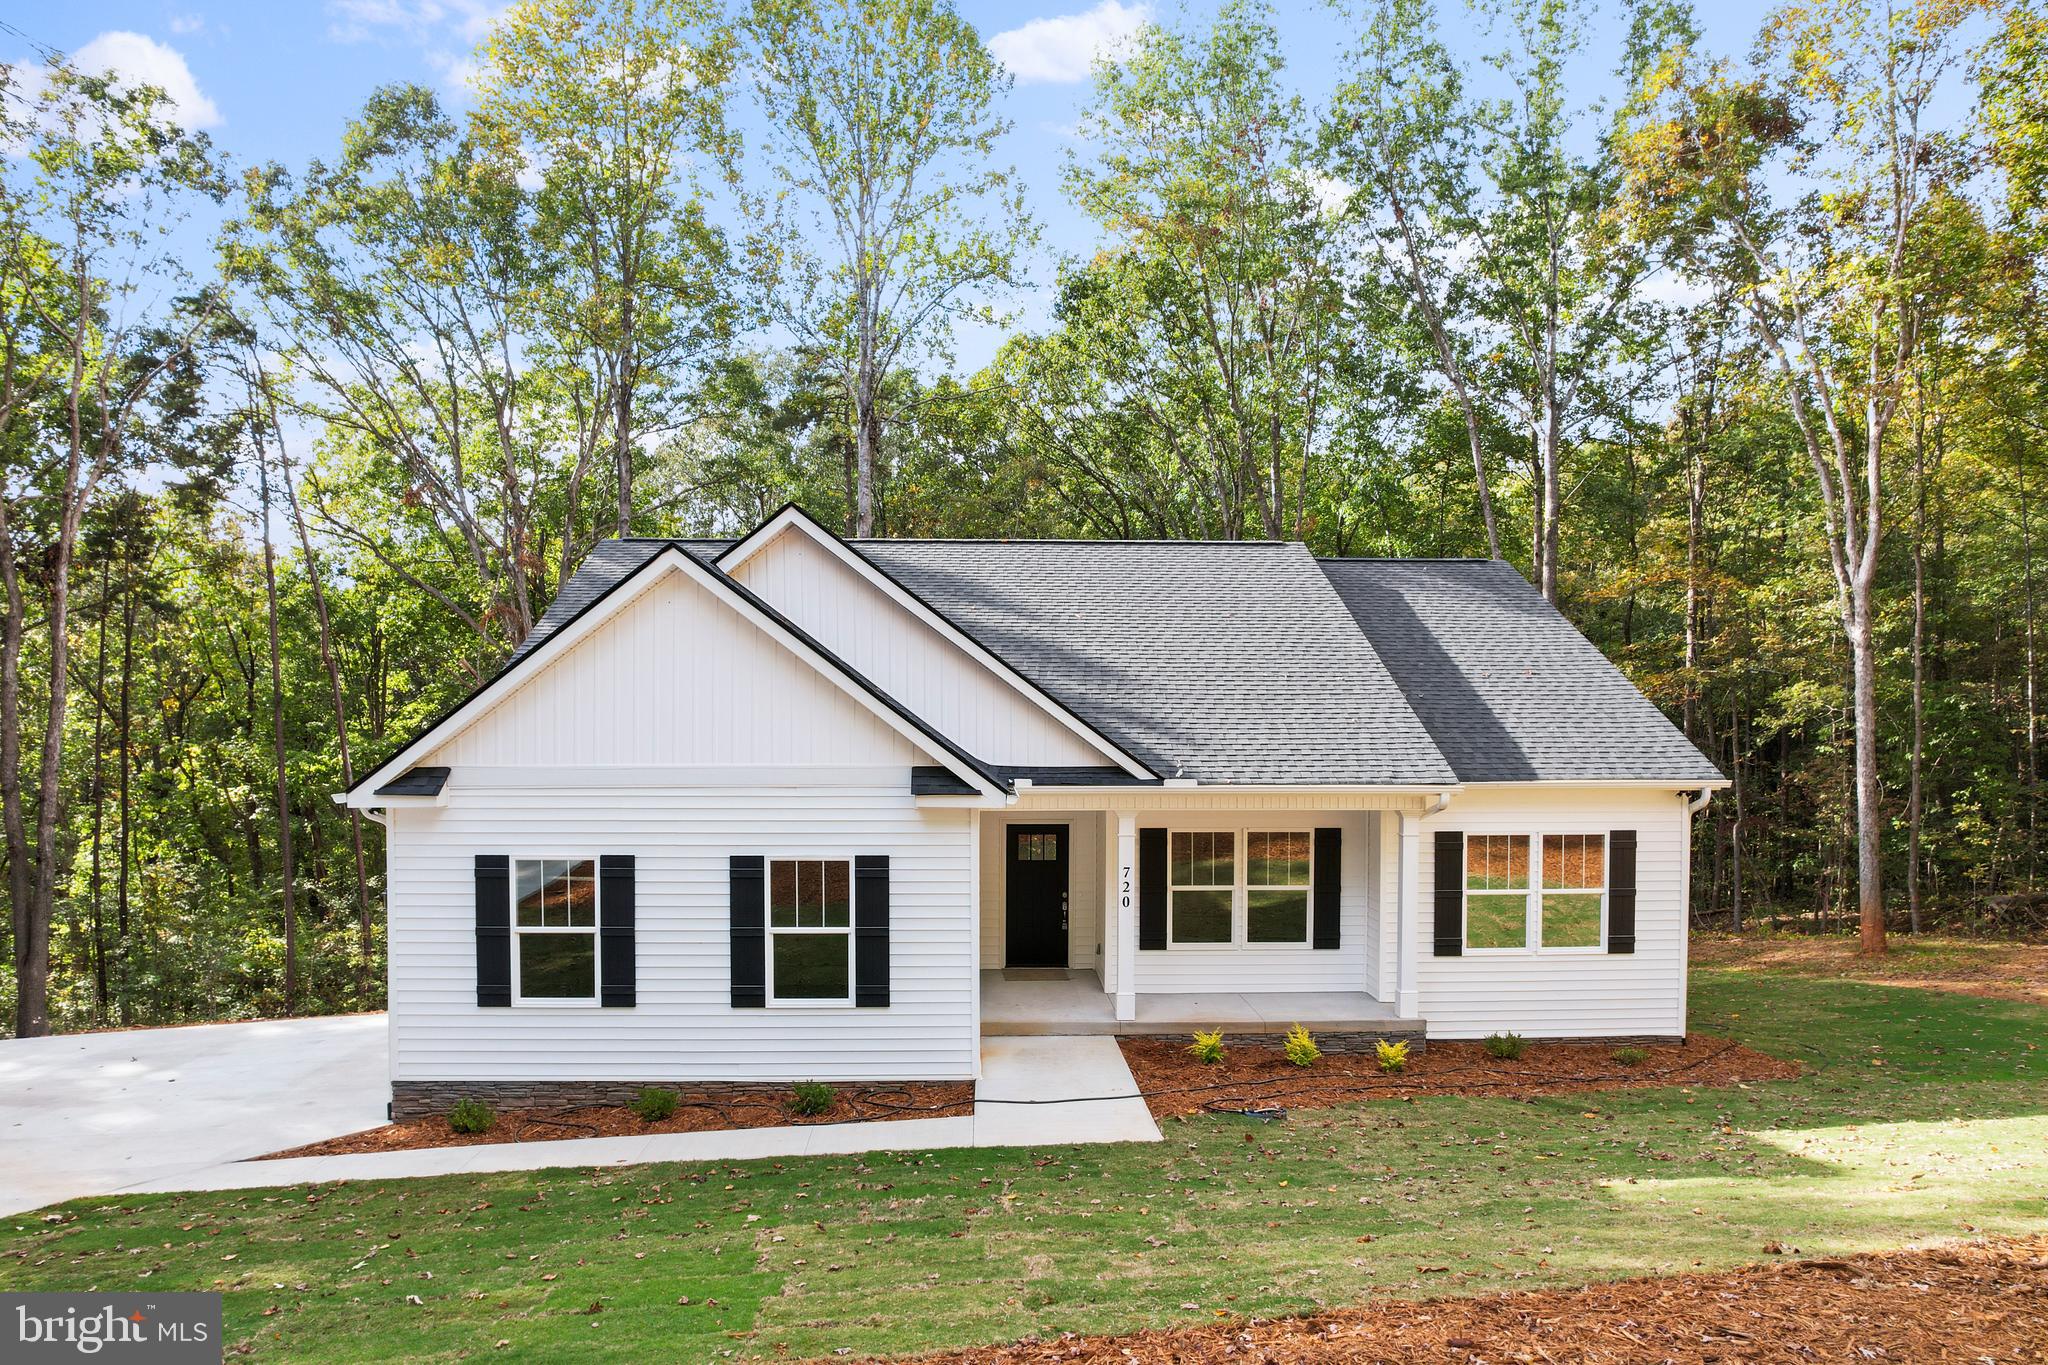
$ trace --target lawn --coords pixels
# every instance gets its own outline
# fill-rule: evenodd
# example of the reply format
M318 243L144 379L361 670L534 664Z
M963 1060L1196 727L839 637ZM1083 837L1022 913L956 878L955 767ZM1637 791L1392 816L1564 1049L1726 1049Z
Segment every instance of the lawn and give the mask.
M2048 1229L2048 1010L2015 1001L1774 974L1704 968L1694 974L1694 1025L1806 1063L1801 1079L1728 1090L1647 1090L1535 1099L1440 1099L1301 1113L1268 1127L1223 1116L1168 1121L1164 1145L939 1154L480 1176L253 1192L80 1201L0 1230L8 1289L225 1289L229 1338L252 1358L296 1361L677 1359L910 1351L1059 1332L1128 1330L1240 1314L1272 1315L1383 1297L1459 1294L1729 1266L1785 1254L1836 1254L1933 1239Z

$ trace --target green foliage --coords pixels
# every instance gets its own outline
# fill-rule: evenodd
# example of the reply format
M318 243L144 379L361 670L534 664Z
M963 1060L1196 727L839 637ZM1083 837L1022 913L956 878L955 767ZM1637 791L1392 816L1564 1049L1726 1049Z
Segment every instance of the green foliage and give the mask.
M1323 1055L1306 1027L1297 1023L1291 1027L1285 1036L1283 1048L1288 1061L1299 1067L1310 1067Z
M677 1109L678 1099L676 1091L659 1088L644 1088L639 1093L631 1107L635 1115L645 1122L654 1123L664 1121L673 1116Z
M484 1101L474 1098L465 1098L457 1101L448 1113L447 1120L450 1130L458 1134L475 1135L487 1132L497 1123L494 1109Z
M1397 1040L1391 1041L1382 1039L1375 1043L1376 1064L1383 1073L1398 1074L1404 1072L1410 1059L1410 1045L1407 1040Z
M1225 1051L1222 1031L1197 1031L1192 1034L1192 1042L1185 1050L1205 1066L1219 1063L1224 1059Z
M1492 1057L1503 1060L1517 1060L1524 1056L1528 1045L1526 1040L1518 1034L1511 1032L1490 1034L1482 1040L1485 1051Z
M1625 1046L1615 1050L1612 1054L1612 1060L1621 1066L1634 1068L1648 1060L1649 1054L1644 1048L1634 1046Z
M805 1081L793 1085L788 1107L793 1113L801 1116L812 1117L824 1114L832 1108L837 1098L837 1089L829 1084L813 1081Z

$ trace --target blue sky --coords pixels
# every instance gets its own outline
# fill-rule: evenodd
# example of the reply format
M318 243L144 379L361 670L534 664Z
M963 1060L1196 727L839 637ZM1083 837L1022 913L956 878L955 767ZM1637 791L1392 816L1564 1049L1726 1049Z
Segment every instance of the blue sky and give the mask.
M291 167L332 151L344 124L377 85L404 80L428 82L461 101L463 65L499 4L493 0L87 0L83 3L16 8L0 29L0 62L29 58L31 41L65 50L85 65L116 68L166 87L237 163L277 159ZM1062 156L1087 93L1087 60L1102 43L1116 41L1145 19L1200 21L1214 6L1120 0L961 0L960 7L1017 77L1007 110L1017 126L1009 150L1045 232L1045 251L1033 265L1035 291L1016 301L1023 326L1040 320L1054 253L1086 251L1094 240L1089 225L1065 204L1058 190ZM1330 88L1348 37L1336 14L1320 2L1276 5L1276 13L1294 81L1314 101ZM1765 10L1761 0L1708 1L1699 7L1710 46L1737 55L1748 49ZM1587 45L1585 76L1605 87L1620 32L1610 4ZM1494 45L1458 0L1442 0L1453 43L1475 58ZM962 337L958 362L970 369L989 358L998 337Z

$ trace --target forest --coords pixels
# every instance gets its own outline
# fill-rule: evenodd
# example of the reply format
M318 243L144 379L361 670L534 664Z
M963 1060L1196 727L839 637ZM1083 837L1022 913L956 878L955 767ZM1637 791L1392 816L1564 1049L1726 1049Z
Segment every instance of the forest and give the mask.
M1732 779L1695 824L1695 924L1808 931L2016 933L2041 928L2041 683L2034 560L2048 419L2048 13L2034 0L1793 0L1740 53L1709 50L1684 0L1625 0L1614 62L1592 60L1590 0L1338 1L1352 44L1328 88L1302 88L1260 0L1161 15L1098 65L1057 186L1028 186L1000 161L1013 79L948 0L520 0L475 51L474 99L387 86L306 165L240 164L176 119L164 91L77 69L60 51L0 71L0 785L8 909L0 1004L14 1033L381 1007L381 831L331 799L506 660L592 545L611 535L736 535L792 499L851 536L1299 539L1320 555L1503 556L1601 646ZM1034 279L1030 266L1052 194L1095 236ZM953 362L962 329L996 327L1006 339L980 369ZM1446 34L1477 25L1488 58L1461 57ZM1040 322L1018 322L1026 290L1051 300Z

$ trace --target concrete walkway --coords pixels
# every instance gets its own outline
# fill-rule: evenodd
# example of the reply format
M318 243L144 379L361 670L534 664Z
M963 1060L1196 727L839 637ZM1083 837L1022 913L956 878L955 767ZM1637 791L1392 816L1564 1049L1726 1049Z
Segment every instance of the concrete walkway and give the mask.
M0 1216L86 1195L111 1193L207 1170L249 1157L382 1124L389 1085L386 1017L377 1014L77 1034L0 1041Z
M505 1171L983 1147L1039 1146L1162 1140L1114 1039L1102 1037L1004 1037L983 1040L983 1072L973 1116L499 1144L398 1152L230 1162L156 1177L132 1187L138 1191L212 1190Z

